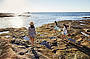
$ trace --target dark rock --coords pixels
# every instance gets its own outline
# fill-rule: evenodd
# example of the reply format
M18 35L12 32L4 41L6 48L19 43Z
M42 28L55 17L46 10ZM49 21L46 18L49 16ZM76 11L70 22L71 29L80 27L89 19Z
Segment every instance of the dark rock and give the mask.
M12 50L16 52L17 52L17 48L12 47Z
M0 17L14 17L14 13L0 13Z
M28 48L31 47L27 45L24 47Z
M56 53L57 50L54 50L51 52Z
M87 32L90 32L90 30L87 30Z
M24 52L27 53L28 53L28 51Z
M19 55L24 55L25 53L24 52L20 52Z
M52 46L58 46L57 41L55 39L54 42L53 41Z
M15 42L15 40L11 40L10 43L14 44Z
M52 49L50 44L48 43L50 42L44 41L43 42L39 44L44 45L49 49Z
M39 59L39 57L37 53L34 49L35 48L31 48L33 55L34 53L35 59Z
M90 18L90 17L82 17L85 18Z

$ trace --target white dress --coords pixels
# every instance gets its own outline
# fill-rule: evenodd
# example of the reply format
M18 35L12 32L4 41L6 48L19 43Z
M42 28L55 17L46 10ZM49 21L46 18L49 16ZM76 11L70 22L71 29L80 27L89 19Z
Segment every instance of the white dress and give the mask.
M63 29L63 34L66 35L67 35L67 28L66 30L65 25Z

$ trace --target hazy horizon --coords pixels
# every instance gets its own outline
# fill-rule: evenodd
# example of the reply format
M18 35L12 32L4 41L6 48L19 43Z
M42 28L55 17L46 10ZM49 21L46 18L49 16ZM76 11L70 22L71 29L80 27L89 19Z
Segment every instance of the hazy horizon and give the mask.
M90 2L89 4L90 0L0 0L0 12L8 12L9 13L14 12L18 13L23 12L90 12L90 7L89 9Z

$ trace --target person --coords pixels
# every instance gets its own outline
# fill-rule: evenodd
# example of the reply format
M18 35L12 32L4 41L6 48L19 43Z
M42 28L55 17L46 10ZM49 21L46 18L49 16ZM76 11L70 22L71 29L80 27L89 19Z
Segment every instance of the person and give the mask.
M59 27L57 22L55 20L55 26L54 29L56 34L56 31L60 31L61 29Z
M28 28L29 34L28 32L29 36L29 37L31 41L32 46L34 46L34 39L36 35L35 27L33 22L30 22L30 27Z
M55 25L58 26L58 24L55 20Z
M64 24L63 33L65 35L67 35L67 27L64 23L63 26Z
M71 30L71 23L69 23L69 30Z

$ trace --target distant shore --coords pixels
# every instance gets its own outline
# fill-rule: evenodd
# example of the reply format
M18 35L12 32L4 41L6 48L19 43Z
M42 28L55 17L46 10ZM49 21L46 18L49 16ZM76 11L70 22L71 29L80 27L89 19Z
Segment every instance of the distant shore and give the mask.
M13 13L0 13L0 17L14 17L16 15Z
M14 17L15 15L15 13L0 13L0 17ZM22 12L24 13L18 15L16 16L21 16L30 17L32 15L28 15L31 13L29 12Z

